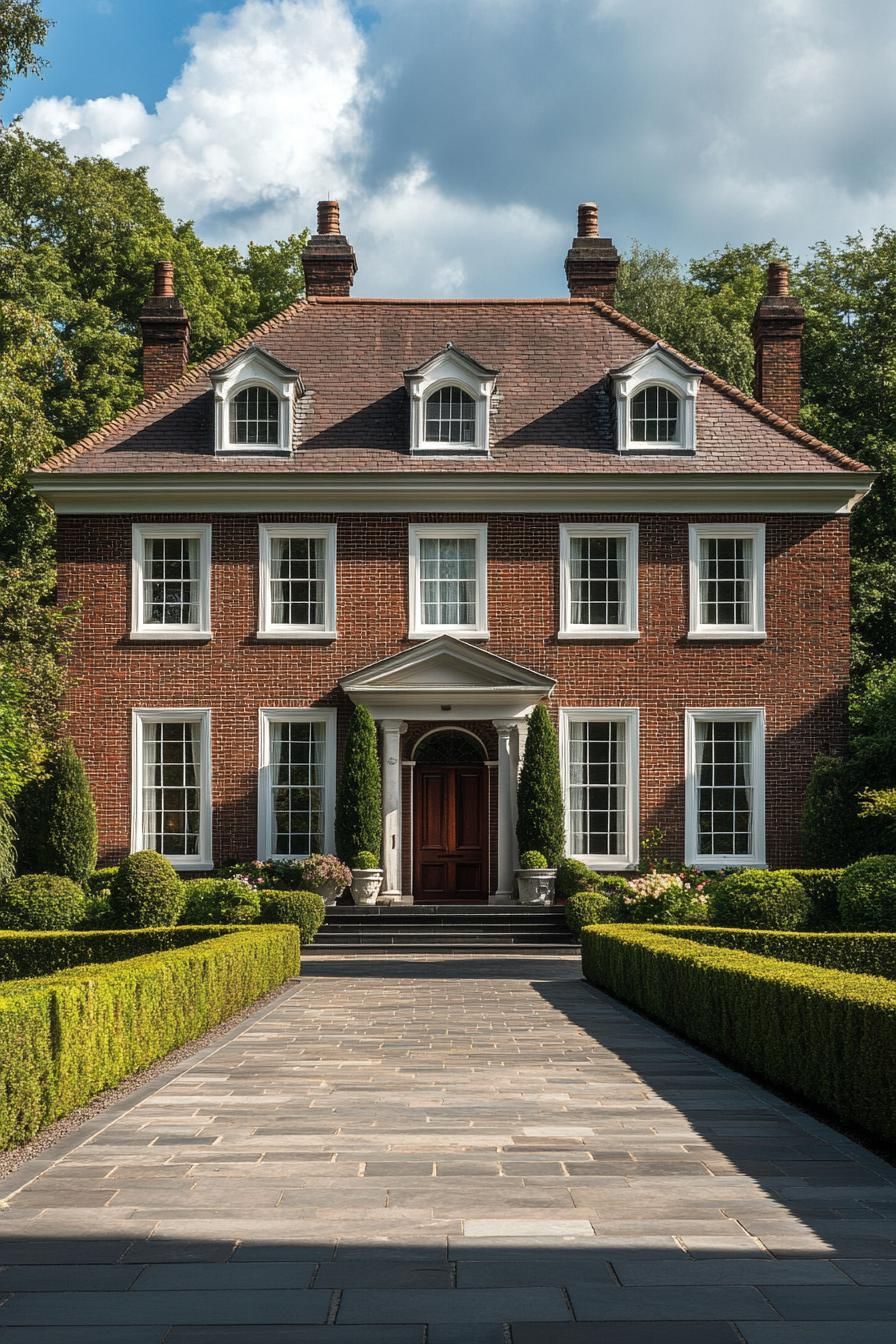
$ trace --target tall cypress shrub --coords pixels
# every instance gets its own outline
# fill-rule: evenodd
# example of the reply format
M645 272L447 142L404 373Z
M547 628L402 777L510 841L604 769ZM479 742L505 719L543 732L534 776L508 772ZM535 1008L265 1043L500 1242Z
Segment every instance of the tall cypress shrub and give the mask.
M530 717L524 759L519 778L517 836L520 852L536 850L543 854L552 868L563 858L565 843L564 809L557 737L546 706L539 703Z
M337 790L336 807L336 847L338 856L348 865L361 850L380 855L382 840L382 790L376 726L368 710L360 704L354 708L349 727L342 772Z
M20 795L17 809L19 837L19 871L23 873L45 872L68 877L82 885L96 866L97 834L95 809L84 767L71 741L67 739L56 745L47 760L44 777L26 786Z

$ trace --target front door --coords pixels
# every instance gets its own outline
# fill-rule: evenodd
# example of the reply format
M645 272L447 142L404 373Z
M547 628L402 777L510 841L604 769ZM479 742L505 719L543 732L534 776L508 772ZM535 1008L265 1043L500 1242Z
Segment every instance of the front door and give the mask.
M484 764L450 765L420 763L414 771L414 898L417 902L478 901L487 897L486 845L486 770Z

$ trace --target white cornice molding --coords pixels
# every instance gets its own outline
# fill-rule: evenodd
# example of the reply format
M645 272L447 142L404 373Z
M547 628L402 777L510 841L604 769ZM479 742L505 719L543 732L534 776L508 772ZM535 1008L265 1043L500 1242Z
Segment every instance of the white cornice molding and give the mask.
M471 513L704 513L749 514L759 513L848 514L873 485L876 474L835 470L798 473L520 473L396 472L338 473L264 472L30 473L29 480L36 492L60 514L219 513L431 513L437 500L438 512Z

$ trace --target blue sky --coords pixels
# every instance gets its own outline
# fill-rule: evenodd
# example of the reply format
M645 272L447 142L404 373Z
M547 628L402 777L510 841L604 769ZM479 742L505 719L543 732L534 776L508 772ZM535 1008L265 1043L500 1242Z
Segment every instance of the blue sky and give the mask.
M377 0L43 0L55 24L46 52L51 65L43 80L18 81L1 109L5 120L18 113L33 133L60 139L74 153L105 153L128 165L144 164L173 215L192 218L209 241L265 241L312 223L316 199L331 192L343 201L343 223L359 254L356 293L459 295L550 294L564 291L562 264L580 199L599 200L602 230L626 248L634 237L688 259L726 243L777 238L797 251L896 219L896 6L885 0L689 0Z

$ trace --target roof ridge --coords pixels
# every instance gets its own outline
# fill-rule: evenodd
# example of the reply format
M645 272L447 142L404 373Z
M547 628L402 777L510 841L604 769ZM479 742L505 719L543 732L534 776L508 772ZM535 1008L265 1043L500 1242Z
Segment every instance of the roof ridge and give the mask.
M593 308L625 330L658 345L685 362L702 370L702 375L709 384L751 413L798 442L824 454L827 458L845 469L870 472L871 468L816 437L789 421L679 350L611 305L600 299L592 299Z

